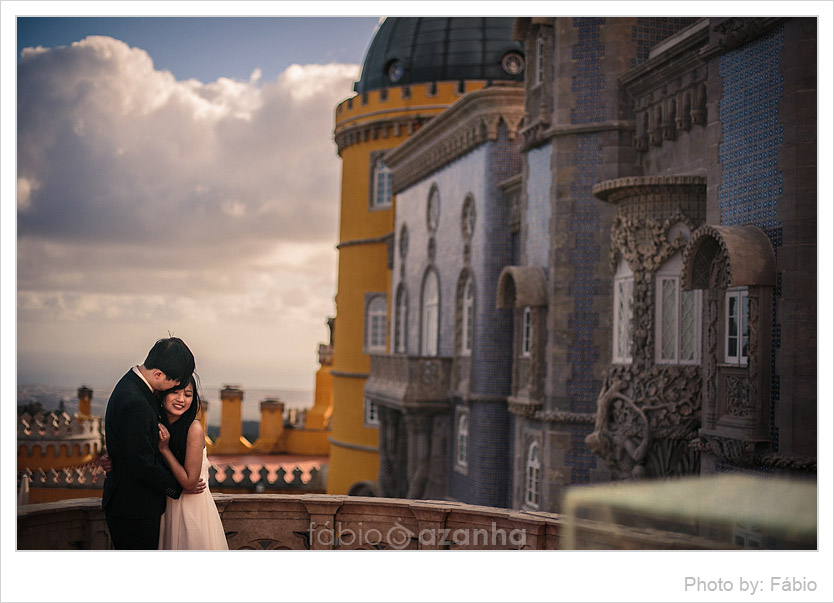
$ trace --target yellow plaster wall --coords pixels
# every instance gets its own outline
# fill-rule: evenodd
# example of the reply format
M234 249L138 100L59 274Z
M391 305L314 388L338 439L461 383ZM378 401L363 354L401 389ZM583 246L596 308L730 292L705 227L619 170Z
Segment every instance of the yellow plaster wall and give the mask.
M394 123L406 116L417 116L426 121L460 98L457 82L438 82L436 94L430 94L428 84L412 85L410 98L403 98L403 88L389 88L386 100L378 90L367 93L367 103L363 104L361 94L344 101L336 107L334 135L338 135L359 125L371 127L370 136L361 135L358 141L341 149L342 167L339 269L336 299L337 313L334 330L334 356L332 369L333 413L327 493L344 494L358 481L376 481L378 470L378 429L364 426L364 376L370 372L370 359L364 349L364 318L366 293L384 292L390 308L391 274L387 267L388 251L386 243L367 241L392 234L394 226L394 204L387 210L370 210L371 153L396 147L410 135L407 127L394 128ZM484 82L467 82L465 92L484 87Z

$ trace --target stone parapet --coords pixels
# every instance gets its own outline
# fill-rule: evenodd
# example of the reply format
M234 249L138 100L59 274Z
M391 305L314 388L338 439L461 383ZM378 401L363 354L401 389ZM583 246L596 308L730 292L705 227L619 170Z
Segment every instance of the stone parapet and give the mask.
M214 499L221 517L230 549L269 550L357 550L551 550L563 548L563 538L569 519L563 515L485 507L454 502L323 495L246 494L242 495L215 494ZM110 540L99 498L86 499L24 506L18 509L17 549L24 550L110 549ZM582 548L635 550L734 548L727 544L689 535L582 520L574 520L575 547Z

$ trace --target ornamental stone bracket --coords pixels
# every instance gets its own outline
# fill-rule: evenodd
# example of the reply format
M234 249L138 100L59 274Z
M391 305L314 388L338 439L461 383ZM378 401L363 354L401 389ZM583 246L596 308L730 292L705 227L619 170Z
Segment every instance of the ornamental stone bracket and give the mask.
M665 43L661 43L646 62L620 78L620 85L631 99L635 122L634 147L638 153L646 153L652 146L659 147L666 141L674 141L681 132L686 132L697 126L704 127L707 122L707 89L708 67L706 61L695 51L708 42L708 20L704 19Z
M502 124L510 141L515 139L523 118L524 88L520 85L495 85L466 94L442 113L433 118L400 145L385 154L385 161L392 171L392 190L396 194L486 142L498 140Z

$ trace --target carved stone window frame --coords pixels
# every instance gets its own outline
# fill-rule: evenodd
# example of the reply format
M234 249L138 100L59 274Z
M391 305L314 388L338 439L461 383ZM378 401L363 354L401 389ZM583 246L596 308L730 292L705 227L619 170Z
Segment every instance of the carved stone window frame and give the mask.
M514 309L514 335L512 397L523 404L539 404L543 403L544 388L547 311L546 277L543 269L537 266L509 266L504 268L499 276L497 291L497 308L502 309ZM521 354L523 319L525 308L530 308L530 353L528 358Z
M685 250L681 275L683 289L704 289L705 356L703 365L702 414L701 438L706 439L711 449L729 451L725 459L734 463L744 463L744 455L753 452L745 445L770 442L769 423L771 326L769 309L772 305L773 288L776 283L776 263L774 251L766 234L757 226L719 226L705 225L694 232ZM735 287L747 287L749 337L747 366L724 362L724 319L726 291ZM726 446L726 440L741 441L742 445Z
M538 438L533 438L526 443L524 461L524 485L522 494L522 498L524 507L535 510L541 509L543 500L543 481L542 477L543 471L543 449L541 440ZM533 459L533 453L535 449L536 455Z

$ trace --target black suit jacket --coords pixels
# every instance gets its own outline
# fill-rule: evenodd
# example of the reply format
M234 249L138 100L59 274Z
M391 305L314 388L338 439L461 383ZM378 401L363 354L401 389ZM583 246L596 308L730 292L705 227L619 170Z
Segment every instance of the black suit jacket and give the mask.
M155 396L146 383L133 370L129 370L116 385L108 401L105 417L105 430L107 451L112 460L113 470L107 474L103 488L102 507L114 516L137 519L158 517L164 512L166 505L166 495L176 499L181 495L182 488L165 465L158 447L159 404Z

